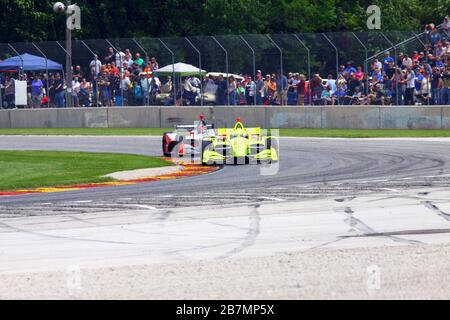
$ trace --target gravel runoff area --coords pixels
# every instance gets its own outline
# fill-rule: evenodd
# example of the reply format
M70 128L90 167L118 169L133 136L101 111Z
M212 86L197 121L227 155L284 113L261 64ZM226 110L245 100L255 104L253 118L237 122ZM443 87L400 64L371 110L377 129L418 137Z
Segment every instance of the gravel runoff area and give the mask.
M407 246L331 250L321 249L309 252L296 252L265 257L136 266L96 269L83 269L78 275L77 270L69 270L65 272L53 272L0 275L0 287L9 287L8 291L0 290L0 299L191 299L273 299L450 299L450 245L428 245L426 246Z

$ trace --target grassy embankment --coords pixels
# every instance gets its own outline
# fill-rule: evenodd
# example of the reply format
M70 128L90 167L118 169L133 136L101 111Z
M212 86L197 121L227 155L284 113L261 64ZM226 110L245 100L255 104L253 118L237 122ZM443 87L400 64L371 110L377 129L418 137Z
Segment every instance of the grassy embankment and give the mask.
M171 163L156 157L152 157L136 155L101 153L65 152L39 151L0 151L0 191L29 188L63 186L90 183L113 181L109 178L101 177L114 172L138 169L159 167L171 165Z

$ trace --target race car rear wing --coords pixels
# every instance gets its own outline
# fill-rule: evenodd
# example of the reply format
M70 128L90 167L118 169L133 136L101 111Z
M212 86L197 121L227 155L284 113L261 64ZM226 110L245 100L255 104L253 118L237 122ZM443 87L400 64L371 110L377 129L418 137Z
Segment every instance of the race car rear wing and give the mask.
M229 136L237 131L234 130L236 129L228 128L220 128L217 130L217 134L220 136ZM246 134L251 135L260 135L261 133L261 129L259 128L245 128L244 130Z
M191 131L195 129L196 127L196 125L177 125L175 128L178 130L184 130ZM214 125L212 124L207 124L206 127L208 129L214 129Z

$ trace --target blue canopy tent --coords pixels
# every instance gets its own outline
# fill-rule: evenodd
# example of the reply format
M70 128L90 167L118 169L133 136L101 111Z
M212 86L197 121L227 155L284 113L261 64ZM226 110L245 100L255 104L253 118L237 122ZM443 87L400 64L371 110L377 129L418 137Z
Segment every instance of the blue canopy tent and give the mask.
M19 73L29 71L46 71L47 75L49 70L60 71L64 72L62 65L54 61L50 60L45 57L40 57L26 53L24 54L12 57L0 62L0 72L17 72ZM48 94L48 80L46 83L46 94ZM0 103L2 103L1 94L0 95ZM49 102L47 104L49 107Z
M19 56L12 57L0 62L0 72L10 71L14 72L27 71L32 71L55 70L63 70L63 66L57 62L47 59L43 57L36 56L26 53Z

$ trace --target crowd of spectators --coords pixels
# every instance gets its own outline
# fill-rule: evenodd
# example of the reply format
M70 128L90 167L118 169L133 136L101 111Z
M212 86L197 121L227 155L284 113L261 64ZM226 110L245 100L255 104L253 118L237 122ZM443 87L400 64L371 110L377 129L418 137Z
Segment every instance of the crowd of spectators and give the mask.
M249 75L230 75L227 79L226 74L203 76L194 75L180 78L164 77L159 78L153 73L160 68L155 57L141 57L140 52L132 54L129 49L109 48L102 59L97 54L87 66L75 66L72 71L73 75L71 98L73 107L104 107L130 105L134 106L153 105L289 105L375 105L450 105L450 40L449 36L450 22L447 17L439 29L431 24L426 26L425 33L427 38L426 45L421 52L403 52L394 58L389 51L385 52L382 58L372 60L366 74L363 66L356 66L350 61L339 67L337 78L330 74L324 79L318 74L313 74L309 80L305 74L291 72L286 75L279 71L264 75L261 70L257 70L255 79ZM67 96L65 81L60 73L26 73L20 75L20 80L26 80L28 84L28 108L54 107L65 108ZM0 75L2 108L15 108L14 99L14 78L9 75Z
M402 52L397 57L393 57L389 51L385 52L382 58L375 58L371 63L366 76L361 66L356 67L350 62L339 67L337 80L330 75L324 80L316 73L312 78L309 87L309 91L312 98L311 102L316 105L398 105L450 105L450 39L449 35L450 23L446 16L440 30L432 24L426 26L425 34L427 38L426 45L421 52L415 51L410 53ZM299 93L307 97L308 91L302 84Z
M72 90L70 95L73 107L105 107L127 105L143 105L152 102L147 100L165 88L157 77L152 77L152 73L159 68L158 63L154 57L149 58L146 63L138 52L133 57L128 49L123 52L119 49L109 48L102 62L97 54L85 69L78 65L72 68L73 79L71 84ZM46 106L61 108L66 107L67 91L67 85L60 72L47 73L22 73L18 78L27 82L28 103L27 107L31 108L48 107ZM15 108L14 97L14 79L11 75L1 76L3 108ZM166 82L170 85L166 92L171 92L171 80L169 76Z

